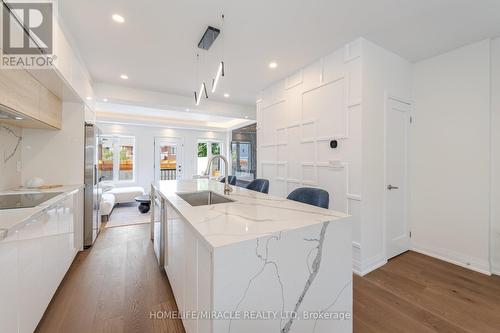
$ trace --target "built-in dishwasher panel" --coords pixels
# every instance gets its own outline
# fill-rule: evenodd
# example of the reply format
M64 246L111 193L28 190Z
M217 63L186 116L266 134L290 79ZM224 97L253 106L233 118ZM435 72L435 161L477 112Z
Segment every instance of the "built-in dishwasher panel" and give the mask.
M165 203L163 198L152 189L152 221L151 225L153 245L156 258L160 267L163 268L165 263L165 259L166 227L166 218Z

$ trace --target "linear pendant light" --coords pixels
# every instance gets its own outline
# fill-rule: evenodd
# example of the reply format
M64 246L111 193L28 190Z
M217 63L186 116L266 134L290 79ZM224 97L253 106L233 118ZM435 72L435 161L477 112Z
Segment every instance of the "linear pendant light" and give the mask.
M208 51L211 46L221 31L224 25L224 14L221 14L222 25L221 29L214 28L210 26L209 27L198 44L198 48ZM212 84L211 93L215 93L218 85L221 78L225 76L225 65L224 60L220 61L216 75L214 79L212 79ZM196 90L194 93L196 107L200 104L202 97L203 92L208 100L207 87L205 83L206 82L202 82L198 93ZM196 56L197 66L196 73L198 83L199 75L200 57L199 52ZM222 59L224 59L225 51L225 42L223 41L222 49L223 53Z
M208 95L205 83L203 82L200 87L200 89L198 95L195 91L195 103L197 107L200 103L202 94L205 93L205 97L208 98Z
M213 93L216 91L217 85L219 81L220 77L224 77L224 63L222 60L219 65L219 66L215 79L212 80L212 88L211 92Z

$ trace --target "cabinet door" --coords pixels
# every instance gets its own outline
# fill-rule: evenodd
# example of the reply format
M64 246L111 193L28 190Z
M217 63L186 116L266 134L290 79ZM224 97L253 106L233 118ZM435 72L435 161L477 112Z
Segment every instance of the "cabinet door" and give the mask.
M42 255L43 271L38 273L41 281L43 281L43 296L41 301L47 305L58 286L59 282L58 278L63 272L62 258L66 255L62 249L61 244L61 236L59 230L59 216L61 204L58 203L47 209L43 215L37 220L43 229L43 233L38 241L42 243Z
M19 333L33 332L42 316L45 309L46 286L50 284L47 280L47 270L44 266L43 254L44 250L44 245L42 240L44 232L42 221L45 215L41 214L32 219L19 229L18 235L19 251L18 255L19 275L19 282L18 286L19 298Z
M57 129L61 129L62 123L62 104L61 100L50 91L44 87L41 87L40 92L39 115L39 120Z
M35 79L27 72L23 70L3 69L0 72L0 103L5 105L30 117L36 119L39 117L39 99L41 86L39 82Z
M59 274L57 277L57 285L59 285L70 266L77 252L77 247L76 247L74 231L75 229L74 225L76 216L74 214L74 196L69 196L57 205L56 218L57 216L57 234L56 245L58 249L58 270Z
M18 288L18 251L17 232L13 232L0 241L0 277L1 281L0 286L0 332L18 332L18 303L19 299L17 294Z
M184 231L184 252L185 256L184 263L184 286L185 290L184 295L185 295L184 302L184 311L188 312L197 311L198 307L197 294L198 296L197 279L198 274L197 265L197 239L194 233L189 226L185 226ZM188 319L183 321L187 333L197 333L197 320Z
M172 233L172 240L169 244L171 245L170 253L172 254L170 263L169 264L169 280L171 284L179 311L184 311L184 262L185 258L184 251L184 221L180 219L171 219L171 230L168 231Z
M197 246L197 256L198 260L197 267L198 274L197 283L197 292L198 306L197 311L202 312L208 312L212 311L212 253L206 244L198 239ZM212 321L208 320L200 320L197 322L198 328L198 333L212 333Z
M26 223L18 232L18 287L17 291L18 297L19 332L33 332L42 317L44 312L76 255L77 249L75 242L74 229L75 218L74 211L74 196L70 195L61 201L49 207Z

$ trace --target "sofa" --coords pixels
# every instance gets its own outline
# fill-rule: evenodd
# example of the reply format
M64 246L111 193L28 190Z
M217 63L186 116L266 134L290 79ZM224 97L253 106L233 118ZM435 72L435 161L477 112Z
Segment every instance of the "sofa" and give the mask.
M107 193L103 193L101 197L100 207L100 211L101 219L106 221L109 220L109 216L110 216L115 205L115 197L113 194Z
M115 187L108 191L103 194L110 194L114 195L115 199L115 204L127 203L131 203L134 202L135 197L142 195L146 194L145 193L144 189L141 187Z

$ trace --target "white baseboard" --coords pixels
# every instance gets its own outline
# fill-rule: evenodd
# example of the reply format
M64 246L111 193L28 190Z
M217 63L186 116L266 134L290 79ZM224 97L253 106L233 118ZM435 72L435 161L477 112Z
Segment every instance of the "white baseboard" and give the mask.
M387 260L382 256L384 255L378 255L370 259L363 262L359 260L353 259L353 271L356 275L361 276L363 276L379 268L387 263Z
M489 261L477 258L475 258L462 254L446 249L439 248L427 246L417 242L412 241L412 250L416 252L436 258L468 269L487 275L491 275L490 266Z

